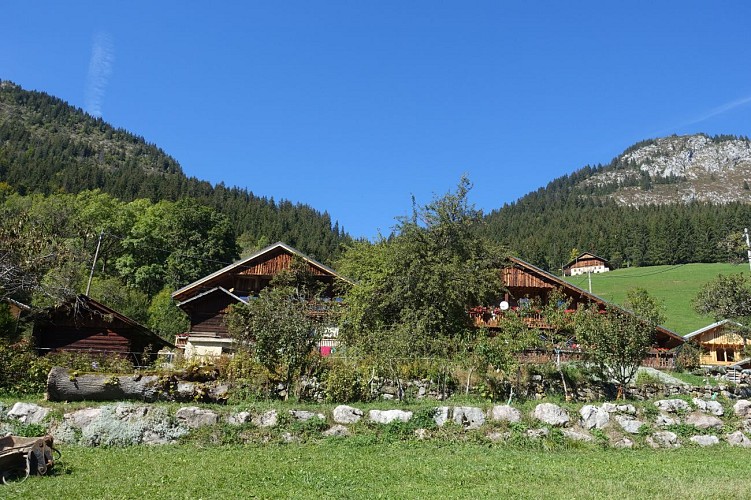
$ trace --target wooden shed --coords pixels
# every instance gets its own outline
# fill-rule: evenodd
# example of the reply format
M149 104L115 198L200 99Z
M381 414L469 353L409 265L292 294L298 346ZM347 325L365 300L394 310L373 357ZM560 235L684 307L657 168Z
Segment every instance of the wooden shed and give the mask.
M34 320L33 335L37 349L43 355L52 352L77 352L100 353L125 357L138 366L150 361L142 358L145 351L153 359L159 349L176 347L142 325L85 295L79 295L57 306L48 308L37 314Z
M728 366L736 364L744 359L744 340L740 330L744 327L739 323L728 320L722 320L685 335L686 341L692 341L700 347L700 365L711 365Z
M564 265L562 270L564 276L572 276L590 273L601 273L610 271L611 265L607 260L592 253L588 252L584 252Z
M277 242L237 262L223 268L176 291L171 295L177 304L190 317L190 329L184 342L185 357L217 356L232 351L233 342L228 332L225 322L225 317L233 304L245 303L270 284L272 280L279 272L291 269L294 259L302 259L310 273L324 287L323 296L330 299L335 298L335 282L341 278L334 270L307 256L292 247L281 242Z

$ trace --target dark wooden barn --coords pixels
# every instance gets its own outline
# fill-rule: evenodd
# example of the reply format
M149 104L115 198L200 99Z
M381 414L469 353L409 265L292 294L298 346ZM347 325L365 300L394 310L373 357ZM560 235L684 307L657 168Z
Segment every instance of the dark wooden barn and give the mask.
M152 359L161 348L175 348L172 344L164 340L142 325L85 295L80 295L57 306L48 308L37 314L34 320L33 335L37 349L43 355L52 352L83 352L122 356L130 360L137 366L150 360L142 358L145 351Z
M322 294L325 298L333 299L335 295L335 282L342 278L332 269L303 254L297 250L283 243L278 242L255 253L248 257L221 269L176 291L171 295L177 304L190 318L190 331L179 340L184 345L186 357L203 356L217 356L233 350L232 343L224 320L232 304L245 303L270 284L272 280L279 272L291 269L295 259L302 261L307 267L308 272L325 288Z

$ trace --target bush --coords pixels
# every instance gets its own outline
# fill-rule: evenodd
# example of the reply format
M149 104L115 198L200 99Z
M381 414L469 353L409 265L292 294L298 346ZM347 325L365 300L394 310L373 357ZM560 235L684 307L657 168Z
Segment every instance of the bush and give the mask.
M681 347L675 358L675 364L676 370L683 372L689 372L698 369L700 366L700 351L697 346L690 342L686 342Z
M333 361L326 375L325 387L326 399L331 402L342 403L360 401L364 398L365 393L360 375L355 367L341 361Z

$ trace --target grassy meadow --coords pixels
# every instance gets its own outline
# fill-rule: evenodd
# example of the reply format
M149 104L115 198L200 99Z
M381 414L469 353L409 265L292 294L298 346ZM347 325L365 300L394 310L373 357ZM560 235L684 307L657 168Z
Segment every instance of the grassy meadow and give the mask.
M737 265L733 264L713 263L711 264L689 264L673 266L661 266L620 269L601 274L592 274L592 293L606 300L619 304L624 302L628 290L637 287L644 288L653 296L664 301L667 320L664 325L682 336L713 322L713 318L700 315L693 310L692 303L702 285L721 274L750 273L748 264ZM584 276L565 277L567 281L583 289L588 290L588 277Z
M583 498L747 498L751 487L751 465L747 450L722 446L709 449L690 447L670 451L573 448L550 452L544 449L519 449L478 443L400 442L376 444L333 438L322 443L306 444L201 447L189 445L175 446L115 448L67 448L57 474L47 477L32 477L23 483L0 486L0 497L7 498L123 499L196 498Z

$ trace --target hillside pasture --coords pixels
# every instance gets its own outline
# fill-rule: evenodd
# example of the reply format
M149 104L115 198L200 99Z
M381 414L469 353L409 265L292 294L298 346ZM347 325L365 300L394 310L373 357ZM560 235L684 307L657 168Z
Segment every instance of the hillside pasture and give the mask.
M653 296L664 301L667 320L663 326L681 335L685 335L715 321L712 317L700 315L694 311L692 304L695 297L702 286L721 274L749 274L749 264L740 265L719 263L624 268L600 274L591 274L592 293L608 301L622 305L629 290L638 287L644 288ZM588 275L564 277L567 281L585 290L588 289Z

